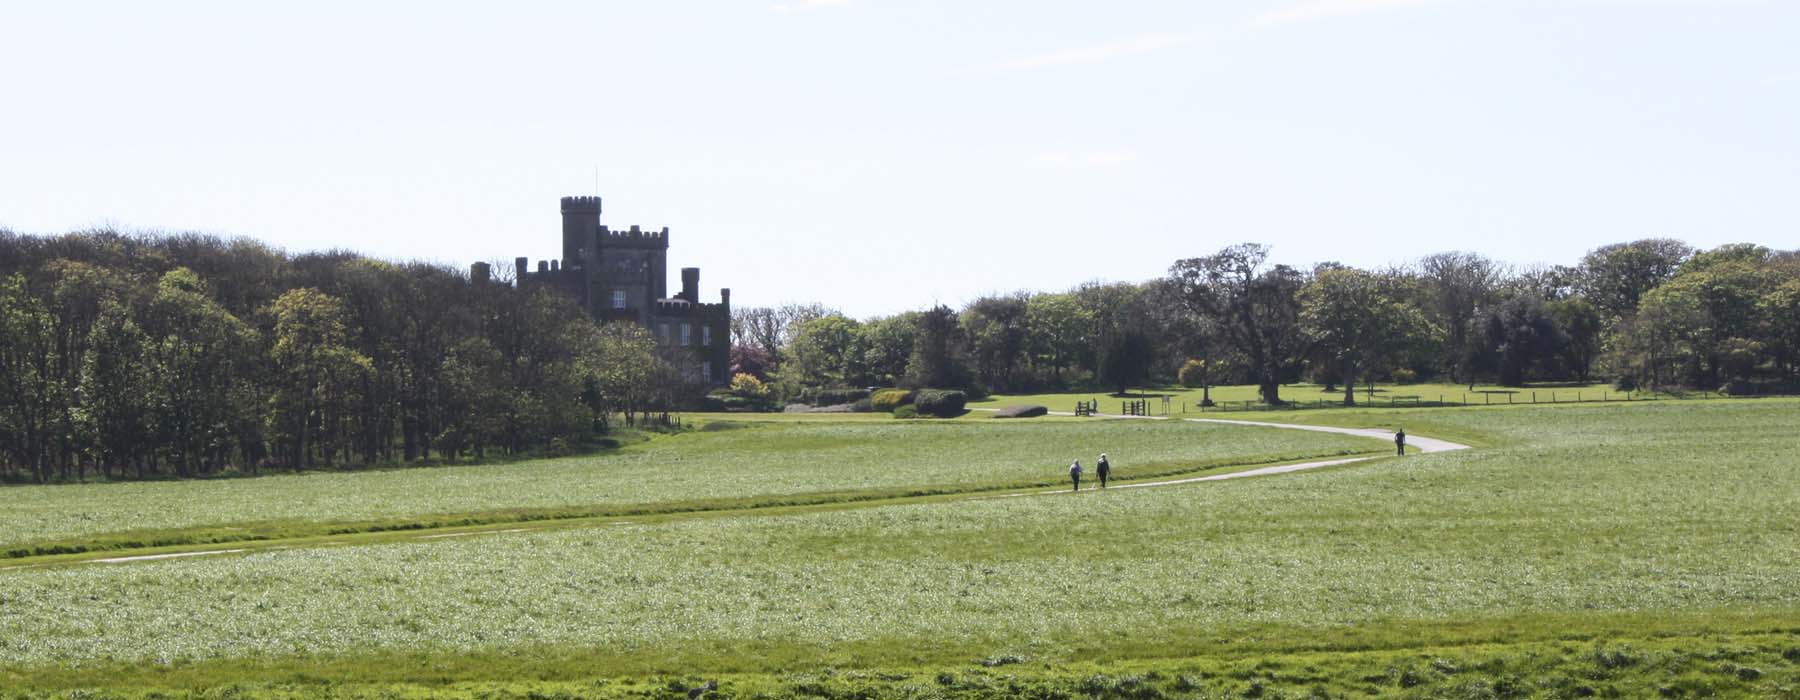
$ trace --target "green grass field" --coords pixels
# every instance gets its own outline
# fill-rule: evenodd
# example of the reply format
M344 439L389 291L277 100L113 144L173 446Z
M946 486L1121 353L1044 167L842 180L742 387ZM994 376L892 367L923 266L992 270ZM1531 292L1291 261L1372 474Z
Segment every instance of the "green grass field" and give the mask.
M522 517L620 513L839 500L914 492L942 493L1060 483L1070 460L1110 451L1124 479L1244 464L1366 452L1379 447L1354 438L1254 428L1042 419L998 427L993 420L907 421L859 416L823 422L816 413L796 422L782 417L711 419L714 428L660 438L603 455L489 465L350 472L326 472L234 479L10 487L0 494L0 550L18 553L159 543L233 541L238 535L295 536L360 528L402 528L424 523L501 522Z
M1461 409L1371 409L1273 414L1296 420L1359 426L1403 425L1413 434L1466 440L1479 448L1236 481L1093 493L889 504L877 500L826 509L676 514L575 528L111 565L69 565L0 571L0 686L20 693L89 687L132 697L210 689L211 697L678 697L699 678L723 677L722 697L1795 697L1800 671L1800 401L1770 400ZM841 471L845 489L955 479L959 473L920 471L889 481L892 452L939 440L958 456L990 449L981 479L1030 481L1040 468L1061 471L1055 450L1102 443L1109 453L1224 459L1202 425L1137 421L879 423L858 420L778 425L665 438L626 453L672 450L662 465L729 480L779 464L802 470L790 491ZM799 442L798 455L836 454L832 467L766 456ZM559 479L566 464L504 466ZM1258 448L1277 452L1308 434L1284 432ZM644 490L644 498L681 497L675 485ZM486 486L502 502L514 482ZM8 510L4 527L30 527ZM214 482L151 486L214 488ZM427 479L428 469L391 478Z

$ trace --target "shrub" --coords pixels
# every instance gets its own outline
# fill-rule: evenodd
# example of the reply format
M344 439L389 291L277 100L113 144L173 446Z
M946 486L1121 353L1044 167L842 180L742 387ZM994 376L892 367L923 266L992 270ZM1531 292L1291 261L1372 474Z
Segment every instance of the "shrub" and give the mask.
M875 391L870 397L873 411L891 412L901 406L912 403L914 399L914 392L903 389L888 388Z
M1197 388L1210 384L1214 386L1230 383L1231 374L1239 368L1221 359L1208 360L1196 359L1189 359L1181 365L1177 373L1177 380L1185 388Z
M917 406L910 404L906 404L896 408L893 412L894 417L898 419L909 419L918 417Z
M851 403L869 396L869 392L863 389L841 388L820 388L810 393L810 403L816 406L831 406Z
M1416 382L1418 377L1417 371L1409 368L1396 369L1391 372L1392 380L1397 384L1411 384Z
M1043 416L1048 413L1048 408L1040 405L1018 405L1003 408L996 412L993 418L1026 418Z
M863 398L851 403L852 411L858 413L868 413L873 412L872 401L868 398Z
M737 373L731 380L728 391L732 394L741 397L753 399L765 399L771 396L774 389L754 375L747 373Z
M924 389L916 393L914 403L919 413L942 417L953 417L964 414L968 396L962 391L956 390L946 390Z
M1204 384L1206 372L1206 365L1204 361L1197 359L1189 359L1181 365L1176 376L1181 386L1188 388L1197 388Z

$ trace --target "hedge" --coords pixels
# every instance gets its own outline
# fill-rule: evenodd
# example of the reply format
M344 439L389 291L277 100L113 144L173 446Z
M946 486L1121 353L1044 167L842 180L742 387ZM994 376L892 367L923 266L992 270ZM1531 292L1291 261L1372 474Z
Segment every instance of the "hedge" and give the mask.
M911 404L914 399L914 392L904 389L889 388L876 390L870 397L872 410L879 412L891 412L901 406Z
M914 399L914 403L919 413L932 415L940 417L953 417L958 416L965 412L967 397L963 391L949 390L922 389L917 392Z

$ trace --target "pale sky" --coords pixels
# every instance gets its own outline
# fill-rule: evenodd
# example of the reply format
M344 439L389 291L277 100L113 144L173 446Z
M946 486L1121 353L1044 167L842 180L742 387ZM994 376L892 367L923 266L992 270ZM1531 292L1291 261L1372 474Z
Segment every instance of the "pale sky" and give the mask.
M1800 2L1669 0L1262 0L1138 3L816 1L530 3L239 2L0 2L0 227L31 234L104 226L251 236L294 251L347 247L377 257L454 263L559 253L559 196L600 193L610 227L671 228L670 267L701 266L705 301L729 285L739 306L817 300L862 317L1019 289L1060 290L1086 280L1142 280L1162 275L1171 262L1245 240L1272 244L1277 261L1381 266L1444 250L1471 249L1511 263L1571 263L1593 246L1654 235L1706 246L1741 241L1800 248Z

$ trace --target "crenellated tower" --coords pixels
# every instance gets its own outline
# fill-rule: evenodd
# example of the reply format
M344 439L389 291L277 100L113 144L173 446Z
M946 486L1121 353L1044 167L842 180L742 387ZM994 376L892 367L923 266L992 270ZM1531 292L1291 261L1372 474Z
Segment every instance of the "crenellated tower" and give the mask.
M605 321L633 321L649 329L663 345L684 348L694 361L689 370L713 385L728 381L730 314L730 290L722 288L718 304L699 301L699 268L681 269L681 292L671 298L667 290L669 230L649 231L634 225L625 230L613 230L600 223L602 204L599 196L561 197L562 249L558 259L536 261L535 272L526 257L515 258L517 285L554 287L570 294L595 318ZM493 275L487 263L471 265L471 281L487 284Z

